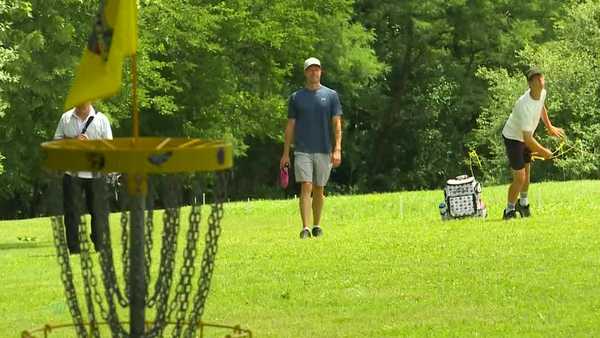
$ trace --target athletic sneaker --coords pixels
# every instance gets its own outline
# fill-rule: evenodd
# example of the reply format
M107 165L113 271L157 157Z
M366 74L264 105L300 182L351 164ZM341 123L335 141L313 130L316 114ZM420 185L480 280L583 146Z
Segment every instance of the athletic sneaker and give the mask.
M530 207L529 205L525 206L523 206L520 204L520 200L518 200L516 206L516 210L523 218L531 216Z
M311 237L311 233L309 229L308 228L304 228L300 233L300 238L303 239L309 238Z
M507 211L505 208L503 214L503 219L505 220L509 220L515 218L517 218L516 211L517 210L513 210Z
M323 232L320 226L316 226L312 228L312 236L314 237L318 237L323 235Z

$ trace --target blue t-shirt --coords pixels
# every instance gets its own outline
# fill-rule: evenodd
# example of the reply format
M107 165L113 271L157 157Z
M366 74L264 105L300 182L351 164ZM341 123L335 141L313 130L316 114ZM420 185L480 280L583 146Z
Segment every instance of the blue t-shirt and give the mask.
M332 135L331 126L331 121L334 116L339 116L343 115L340 101L337 92L322 85L318 90L312 91L305 88L298 90L290 96L288 106L288 118L295 119L294 141L295 147L295 151L310 153L325 153L327 154L331 152L331 139Z

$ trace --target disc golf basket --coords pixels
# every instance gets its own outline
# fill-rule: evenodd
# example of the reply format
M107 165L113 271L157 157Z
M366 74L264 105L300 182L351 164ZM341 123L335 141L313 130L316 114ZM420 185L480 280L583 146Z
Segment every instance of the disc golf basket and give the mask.
M62 282L73 323L69 325L47 326L39 330L22 333L22 337L49 337L50 332L69 326L76 330L68 337L183 337L190 338L204 335L206 328L226 329L229 337L251 337L251 332L236 326L208 324L201 321L215 263L226 190L226 170L232 166L232 145L219 141L203 141L198 139L133 137L110 140L58 140L42 144L47 168L56 172L93 172L96 177L116 173L122 173L120 203L128 205L128 210L122 211L117 228L109 222L108 198L109 188L105 180L94 180L93 208L98 220L95 224L101 243L95 251L91 248L85 217L81 216L79 228L80 255L70 255L65 238L65 225L60 214L51 218ZM206 221L205 242L201 262L197 260L201 235L201 226L203 183L212 186L212 204ZM156 227L151 195L161 192L163 212L161 226ZM181 197L186 190L191 196L191 209L186 222L182 222ZM153 245L156 237L161 238L160 250ZM120 233L120 240L111 239L111 228L113 233ZM81 215L85 214L82 205L77 205ZM189 223L185 232L183 223Z

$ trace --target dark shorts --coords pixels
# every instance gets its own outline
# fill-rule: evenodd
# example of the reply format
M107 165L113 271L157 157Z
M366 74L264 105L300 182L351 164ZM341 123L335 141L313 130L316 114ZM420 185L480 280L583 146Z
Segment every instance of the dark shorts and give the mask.
M522 142L516 140L508 139L503 136L504 143L506 148L506 152L509 162L510 167L514 170L520 170L524 168L526 164L531 162L532 156L531 150Z

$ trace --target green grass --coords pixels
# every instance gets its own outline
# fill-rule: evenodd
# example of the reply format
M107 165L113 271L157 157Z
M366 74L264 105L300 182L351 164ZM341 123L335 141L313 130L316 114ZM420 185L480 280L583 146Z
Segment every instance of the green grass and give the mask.
M506 186L486 188L483 195L491 214L487 220L473 219L443 222L439 220L437 205L442 197L442 191L327 197L323 219L324 238L301 241L297 238L300 228L296 201L263 201L227 204L216 269L204 321L240 325L251 329L257 337L389 337L412 336L600 336L600 233L598 229L600 210L600 181L575 182L533 184L530 190L533 218L506 222L499 220L505 202ZM21 221L0 222L0 337L18 337L22 330L40 327L47 323L70 323L53 248L50 224L46 218ZM31 243L17 241L18 236L34 236L39 241ZM73 337L57 331L52 337ZM113 229L117 235L118 225L115 214Z

